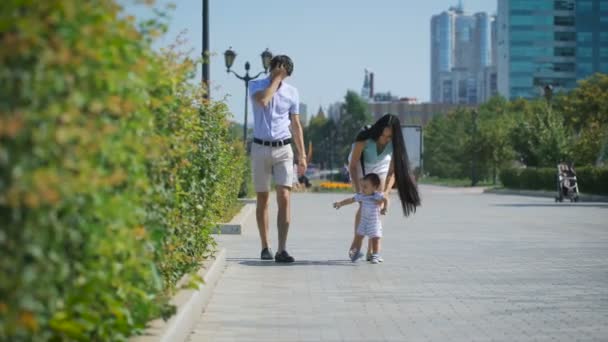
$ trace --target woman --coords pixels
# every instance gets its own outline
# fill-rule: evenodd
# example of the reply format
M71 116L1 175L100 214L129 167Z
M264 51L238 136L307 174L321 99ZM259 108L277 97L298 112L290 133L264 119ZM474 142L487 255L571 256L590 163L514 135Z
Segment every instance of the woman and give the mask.
M416 184L410 174L409 163L399 120L395 115L386 114L373 125L367 127L357 135L349 156L349 169L353 186L356 193L361 193L361 180L366 174L373 173L378 174L381 180L381 188L385 196L389 199L389 193L396 181L402 209L405 216L415 212L416 208L421 203ZM358 209L355 220L355 232L361 218L361 208ZM349 250L349 256L355 246L355 238ZM370 258L370 247L367 254L368 262ZM387 204L385 209L389 209Z

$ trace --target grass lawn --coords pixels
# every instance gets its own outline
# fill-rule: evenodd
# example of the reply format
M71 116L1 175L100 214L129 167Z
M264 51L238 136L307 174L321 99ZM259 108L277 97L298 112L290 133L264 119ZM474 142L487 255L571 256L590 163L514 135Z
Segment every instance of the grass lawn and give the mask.
M445 186L456 187L471 187L471 179L449 179L434 177L425 177L418 180L419 184L425 184ZM502 187L499 181L495 184L492 184L492 181L483 180L485 181L479 181L476 186L482 187L486 187L490 186L495 187Z

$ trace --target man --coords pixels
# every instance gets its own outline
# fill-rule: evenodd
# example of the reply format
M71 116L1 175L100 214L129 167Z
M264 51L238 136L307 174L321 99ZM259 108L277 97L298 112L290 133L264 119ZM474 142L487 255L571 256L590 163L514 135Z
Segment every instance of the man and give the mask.
M298 173L303 175L307 167L304 148L302 128L299 119L299 96L296 88L283 81L293 73L293 62L288 56L280 55L273 58L270 65L270 76L265 79L250 82L250 93L253 104L254 124L254 136L251 153L254 184L257 195L256 217L260 236L262 249L261 260L273 260L272 253L269 244L269 195L272 177L276 186L278 209L277 223L279 244L274 260L280 263L292 263L295 259L286 251L286 244L290 221L290 192L293 182L293 152L291 143L295 143L298 155Z

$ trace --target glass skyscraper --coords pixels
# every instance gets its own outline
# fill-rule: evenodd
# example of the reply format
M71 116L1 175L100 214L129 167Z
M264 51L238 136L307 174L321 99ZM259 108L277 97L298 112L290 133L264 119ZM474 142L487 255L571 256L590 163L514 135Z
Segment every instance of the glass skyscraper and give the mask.
M583 79L597 72L608 74L608 0L577 0L575 10L576 32L577 41L576 56L576 74L578 79Z
M436 102L440 98L439 75L442 72L448 72L454 67L454 25L455 13L451 11L449 12L444 12L432 18L431 23L431 83L431 101Z
M471 15L465 13L462 4L432 17L431 22L431 102L436 103L459 104L477 104L483 102L496 93L496 72L493 61L493 28L494 18L486 13L478 13ZM487 84L494 81L494 85Z
M550 85L558 91L568 90L576 87L577 81L596 72L608 72L608 0L498 0L498 82L499 94L509 98L533 98L542 95L543 86Z

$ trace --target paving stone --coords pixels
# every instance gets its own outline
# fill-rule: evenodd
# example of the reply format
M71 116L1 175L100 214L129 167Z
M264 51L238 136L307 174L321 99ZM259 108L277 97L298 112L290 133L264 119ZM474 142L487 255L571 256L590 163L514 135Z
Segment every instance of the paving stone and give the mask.
M383 264L373 265L366 262L350 263L346 254L352 237L355 207L349 206L337 211L330 206L334 201L343 198L344 194L294 194L292 204L292 227L287 248L298 261L291 266L259 261L260 246L254 214L245 222L241 236L220 236L217 241L228 249L228 265L205 312L201 315L190 337L190 342L209 341L567 341L608 341L608 203L555 204L549 199L485 194L476 191L422 186L423 205L413 217L406 219L401 215L397 196L392 197L390 214L384 219ZM276 251L276 228L273 224L271 231L273 247ZM276 206L273 202L271 209L271 223L276 217Z

